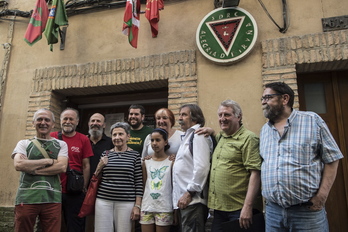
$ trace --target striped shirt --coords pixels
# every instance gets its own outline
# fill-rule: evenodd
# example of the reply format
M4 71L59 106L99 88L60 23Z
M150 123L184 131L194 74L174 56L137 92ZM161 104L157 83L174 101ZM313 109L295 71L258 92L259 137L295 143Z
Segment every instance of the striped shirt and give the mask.
M142 197L143 193L142 172L140 155L137 151L131 150L130 151L120 152L110 151L108 154L108 161L107 165L103 169L102 178L101 183L98 189L97 197L104 200L115 201L124 201L131 202L135 201L136 197ZM103 156L106 155L104 151Z
M284 128L284 132L281 137L271 122L266 123L261 130L260 139L260 154L264 160L261 170L262 190L262 195L270 202L276 203L285 208L309 201L317 192L320 186L324 164L333 162L342 158L344 158L329 130L327 126L320 116L313 112L293 111L287 121L287 124Z

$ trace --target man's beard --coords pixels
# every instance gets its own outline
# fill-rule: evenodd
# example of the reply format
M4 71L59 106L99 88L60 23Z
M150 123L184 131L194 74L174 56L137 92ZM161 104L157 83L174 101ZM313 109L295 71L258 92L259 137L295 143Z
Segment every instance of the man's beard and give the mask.
M279 118L279 117L284 111L285 107L282 105L276 106L272 106L266 105L263 109L263 113L265 117L269 119L270 121L274 121Z
M94 130L93 128L90 128L88 132L92 138L100 138L103 134L103 128L98 128L98 130Z
M128 121L129 125L133 128L131 129L137 129L141 126L142 122L137 120L135 120L136 122L134 125L132 124L131 123L132 120L130 120Z
M62 127L62 131L67 134L73 133L76 129L77 128L73 125L63 125Z

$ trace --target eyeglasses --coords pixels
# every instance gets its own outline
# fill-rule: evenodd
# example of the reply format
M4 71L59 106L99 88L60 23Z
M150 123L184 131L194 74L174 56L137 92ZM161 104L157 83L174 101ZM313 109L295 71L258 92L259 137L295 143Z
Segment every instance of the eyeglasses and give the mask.
M275 94L270 94L263 96L262 96L260 100L261 100L261 102L265 100L266 102L270 101L268 100L271 99L275 96L280 95L284 95L282 94L279 93Z

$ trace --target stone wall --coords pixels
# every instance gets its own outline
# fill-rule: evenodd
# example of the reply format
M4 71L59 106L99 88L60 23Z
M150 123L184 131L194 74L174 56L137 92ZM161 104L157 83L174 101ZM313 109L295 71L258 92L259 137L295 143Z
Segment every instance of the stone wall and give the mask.
M276 81L283 81L289 85L295 92L295 96L294 109L299 107L297 80L297 73L302 72L308 72L325 71L345 69L348 67L348 30L337 31L289 37L262 41L262 63L263 67L262 74L263 84Z
M27 120L26 137L31 137L36 134L32 124L32 117L35 111L40 108L50 108L58 119L61 111L61 95L71 93L71 91L78 92L82 95L101 93L105 90L123 85L141 83L144 87L153 81L157 81L168 80L168 107L176 116L179 112L180 105L191 103L197 103L198 99L196 63L196 50L187 50L136 58L111 60L85 64L79 64L45 68L36 70L33 78L31 94L29 98L29 106ZM100 92L95 91L99 88Z
M0 207L0 231L3 232L13 232L14 230L14 207Z

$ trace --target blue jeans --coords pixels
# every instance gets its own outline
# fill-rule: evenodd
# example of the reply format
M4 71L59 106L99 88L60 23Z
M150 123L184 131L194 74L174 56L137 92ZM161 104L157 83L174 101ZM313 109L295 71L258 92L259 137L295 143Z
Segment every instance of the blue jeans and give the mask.
M265 214L266 222L266 232L300 232L304 231L317 232L328 232L329 230L325 207L319 211L313 211L309 210L307 206L294 206L287 208L283 208L277 204L269 202L266 202L266 216Z
M182 232L204 232L205 230L205 224L207 220L208 213L208 209L206 205L199 203L191 205L184 209L180 209L181 221L181 226Z

